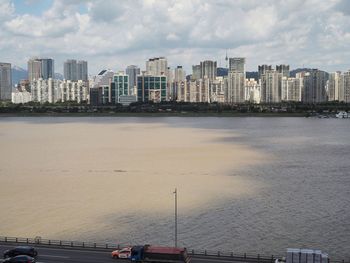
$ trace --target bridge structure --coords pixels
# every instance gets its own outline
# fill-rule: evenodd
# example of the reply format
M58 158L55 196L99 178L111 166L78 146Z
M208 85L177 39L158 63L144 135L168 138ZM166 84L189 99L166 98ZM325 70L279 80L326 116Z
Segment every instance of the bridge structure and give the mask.
M43 239L39 237L35 238L5 237L0 235L0 251L1 256L5 250L21 245L29 245L35 247L38 252L37 263L89 263L95 262L99 263L116 262L116 260L111 258L111 253L113 250L128 246L127 244L100 243L96 242L71 241L57 240ZM274 263L278 259L282 258L282 255L266 255L228 252L190 249L187 248L188 253L192 258L191 263L228 263L232 262L253 263ZM346 262L345 260L329 260L329 263L350 263L350 261ZM118 259L117 262L122 263L131 261ZM1 258L0 263L3 261Z

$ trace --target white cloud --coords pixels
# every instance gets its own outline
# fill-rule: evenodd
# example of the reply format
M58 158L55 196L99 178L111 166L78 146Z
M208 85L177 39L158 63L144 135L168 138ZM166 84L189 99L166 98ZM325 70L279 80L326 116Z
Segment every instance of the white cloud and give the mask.
M57 70L61 70L63 60L70 58L89 59L89 67L94 73L104 66L122 70L129 64L137 64L144 68L144 62L148 57L164 55L168 57L170 66L184 65L187 70L203 59L215 59L224 66L225 49L229 49L229 56L247 56L248 69L255 70L258 64L267 63L290 63L293 68L303 64L330 70L350 68L346 61L350 61L348 46L350 38L350 6L347 0L235 0L146 0L97 0L93 1L83 0L55 0L52 6L40 16L26 15L16 15L11 1L0 0L0 18L3 22L0 37L7 37L6 44L0 40L0 56L13 58L12 63L19 64L29 57L35 55L43 55L55 58ZM86 12L82 13L81 5L86 5Z
M14 7L13 3L9 0L0 0L0 23L7 20L11 18L14 12ZM1 23L0 26L1 28Z

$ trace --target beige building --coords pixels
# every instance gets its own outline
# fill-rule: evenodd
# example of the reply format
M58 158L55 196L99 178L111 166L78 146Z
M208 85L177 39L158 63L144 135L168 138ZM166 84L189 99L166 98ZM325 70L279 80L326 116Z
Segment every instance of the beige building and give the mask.
M146 71L148 75L159 76L164 75L168 76L167 71L168 73L168 66L167 59L164 57L154 57L156 58L152 58L147 61L146 62Z
M231 103L244 103L245 101L245 73L243 72L236 71L232 71L228 73L227 81L226 102Z
M47 103L45 102L53 103L57 102L58 98L58 89L60 81L59 80L55 80L51 78L47 79L43 79L41 78L37 80L35 78L31 83L31 91L32 99L34 102Z
M246 79L245 84L245 101L248 101L252 103L256 103L256 104L260 103L260 99L261 87L259 83L259 82L252 78L250 79Z
M283 77L282 80L281 99L283 101L301 101L301 95L303 84L303 80L300 78L293 78Z
M217 77L212 81L210 83L210 102L214 102L223 103L225 102L225 81L223 77Z
M58 93L57 91L58 96L57 100L63 102L70 101L74 101L80 103L88 100L89 90L89 86L88 82L80 80L76 81L64 80L59 85Z
M277 103L281 102L281 94L282 78L283 74L278 72L275 70L266 70L265 73L261 75L261 102L264 103Z

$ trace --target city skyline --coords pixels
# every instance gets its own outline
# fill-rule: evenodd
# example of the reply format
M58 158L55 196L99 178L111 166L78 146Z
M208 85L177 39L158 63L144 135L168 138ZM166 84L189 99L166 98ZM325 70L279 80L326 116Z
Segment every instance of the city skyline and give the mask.
M190 72L193 65L205 60L217 61L217 67L226 67L226 49L229 57L246 57L246 71L256 71L257 65L266 64L270 65L289 64L292 69L302 67L317 68L330 72L339 70L344 71L350 69L350 52L348 48L350 32L350 3L344 0L321 1L311 0L302 1L296 0L283 2L270 0L263 3L259 1L196 1L119 1L53 0L20 1L0 0L0 36L7 41L0 42L0 57L2 61L25 68L28 60L33 56L54 58L56 66L55 71L63 73L63 62L71 58L78 58L89 62L89 72L94 75L104 68L123 70L129 65L137 65L142 69L148 58L163 56L167 58L172 70L181 64L186 72Z

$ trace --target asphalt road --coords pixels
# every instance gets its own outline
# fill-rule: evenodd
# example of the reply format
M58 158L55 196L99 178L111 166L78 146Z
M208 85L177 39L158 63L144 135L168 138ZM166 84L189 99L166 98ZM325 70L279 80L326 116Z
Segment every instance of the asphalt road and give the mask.
M36 259L37 263L109 263L107 262L121 263L130 262L129 260L113 259L111 257L111 252L99 251L94 251L85 249L79 250L80 249L62 248L52 248L36 247L38 254ZM216 263L232 263L232 261L226 259L210 258L192 258L191 263L209 263L211 262ZM0 244L0 263L3 262L2 256L4 251L8 249L16 247L12 245L4 245Z

